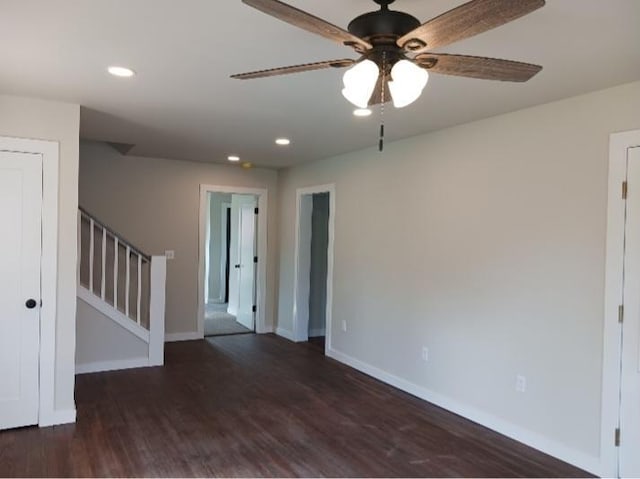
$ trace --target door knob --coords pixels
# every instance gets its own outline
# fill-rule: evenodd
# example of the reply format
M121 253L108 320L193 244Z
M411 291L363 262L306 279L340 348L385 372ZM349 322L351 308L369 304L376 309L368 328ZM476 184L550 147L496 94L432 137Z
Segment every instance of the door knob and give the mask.
M240 268L241 265L240 264L236 264L234 267L237 269Z
M29 309L34 309L37 305L37 304L36 300L32 299L28 299L25 304L26 308Z

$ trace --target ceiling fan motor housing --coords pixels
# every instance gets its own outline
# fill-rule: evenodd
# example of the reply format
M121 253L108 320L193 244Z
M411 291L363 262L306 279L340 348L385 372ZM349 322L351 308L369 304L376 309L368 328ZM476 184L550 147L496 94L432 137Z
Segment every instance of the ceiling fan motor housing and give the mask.
M381 10L364 14L354 19L348 26L348 31L352 34L366 40L374 46L395 44L397 39L409 32L419 27L421 23L418 19L404 12L388 10L384 4Z

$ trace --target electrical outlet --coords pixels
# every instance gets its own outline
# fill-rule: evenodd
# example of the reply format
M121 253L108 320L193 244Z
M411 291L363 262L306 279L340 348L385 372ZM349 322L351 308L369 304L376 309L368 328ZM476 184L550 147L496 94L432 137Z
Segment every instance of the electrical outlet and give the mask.
M173 250L166 250L165 252L165 256L167 259L168 260L174 260L175 258L175 251Z
M346 320L342 320L342 331L345 332L347 331L347 324Z
M516 378L516 383L515 388L517 392L525 393L526 389L526 377L522 375L517 375Z
M429 353L428 346L427 348L426 346L422 348L422 360L426 362L429 360Z

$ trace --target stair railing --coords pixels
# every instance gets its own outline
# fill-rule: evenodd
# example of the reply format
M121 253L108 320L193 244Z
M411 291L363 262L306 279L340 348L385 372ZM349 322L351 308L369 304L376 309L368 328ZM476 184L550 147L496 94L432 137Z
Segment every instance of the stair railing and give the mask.
M83 208L79 208L78 219L78 295L92 306L149 344L149 365L163 365L166 268L166 256L152 256L145 253Z

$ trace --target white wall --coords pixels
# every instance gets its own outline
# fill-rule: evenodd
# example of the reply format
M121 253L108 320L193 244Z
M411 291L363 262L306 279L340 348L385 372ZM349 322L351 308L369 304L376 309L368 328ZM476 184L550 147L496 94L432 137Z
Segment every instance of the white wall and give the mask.
M268 189L269 201L274 202L277 197L277 173L271 170L257 169L245 170L238 166L232 166L160 159L123 156L106 144L94 142L82 142L80 149L80 204L98 218L148 254L163 254L165 250L175 250L175 259L167 264L166 334L185 333L196 333L197 326L198 254L200 184L262 188ZM268 226L267 291L266 322L269 327L274 321L276 282L276 242L272 235L276 234L276 208L269 208Z
M76 105L0 95L0 136L8 136L58 141L60 145L59 170L58 268L56 331L55 400L55 409L63 412L75 410L74 395L75 367L74 363L75 347L76 283L77 233L76 225L78 185L79 106Z
M596 470L599 455L608 144L610 132L640 128L640 81L388 144L383 155L372 149L285 170L279 175L280 239L280 276L278 328L292 330L295 203L296 188L329 183L336 183L335 260L332 337L334 352L339 358L570 461ZM515 392L516 373L526 375L528 388L525 394ZM421 361L422 346L429 346L429 363ZM349 324L347 333L339 327L344 319Z

